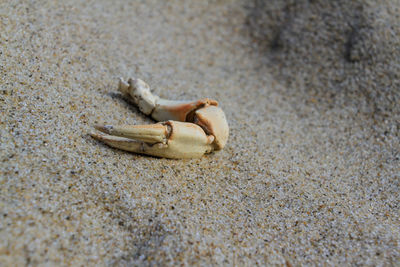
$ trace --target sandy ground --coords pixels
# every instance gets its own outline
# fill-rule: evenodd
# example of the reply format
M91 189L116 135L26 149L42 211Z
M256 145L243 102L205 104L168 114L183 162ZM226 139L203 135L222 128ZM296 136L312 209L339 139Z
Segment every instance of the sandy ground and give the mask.
M0 1L0 266L47 265L97 266L106 265L225 265L248 266L271 264L288 265L400 265L400 214L399 210L400 150L399 138L400 32L399 1L289 1L79 1ZM177 99L216 98L226 113L232 133L225 150L194 160L171 160L142 156L110 148L87 135L95 123L132 124L154 123L128 103L117 91L118 76L143 78L162 97Z

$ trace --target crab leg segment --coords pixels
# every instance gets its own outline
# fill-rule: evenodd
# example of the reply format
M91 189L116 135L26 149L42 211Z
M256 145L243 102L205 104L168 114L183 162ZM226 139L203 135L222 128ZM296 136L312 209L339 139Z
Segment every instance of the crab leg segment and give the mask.
M129 79L127 83L122 79L119 80L119 89L122 93L130 95L134 103L139 107L140 111L158 121L163 121L170 120L191 122L193 120L192 116L195 111L203 107L212 106L217 106L218 102L214 100L206 98L195 101L176 101L163 99L151 93L149 86L143 81L139 79Z

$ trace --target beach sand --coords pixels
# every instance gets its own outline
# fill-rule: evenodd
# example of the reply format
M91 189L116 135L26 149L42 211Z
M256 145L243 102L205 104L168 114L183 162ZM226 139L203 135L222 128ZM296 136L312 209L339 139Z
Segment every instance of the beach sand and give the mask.
M400 140L400 2L396 0L374 1L288 1L167 1L157 0L135 1L3 1L0 5L0 266L46 265L50 266L157 265L208 265L247 266L276 264L289 266L308 265L400 265L400 259ZM224 150L191 160L170 160L138 155L111 148L88 136L94 124L149 124L154 122L125 100L117 91L118 77L137 77L147 82L155 93L162 97L181 100L207 97L217 99L225 112L230 126L230 138Z

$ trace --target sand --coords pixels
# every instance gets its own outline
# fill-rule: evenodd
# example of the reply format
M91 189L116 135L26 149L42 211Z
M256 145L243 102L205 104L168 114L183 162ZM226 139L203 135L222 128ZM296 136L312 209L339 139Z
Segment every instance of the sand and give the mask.
M400 152L400 92L400 4L398 0L374 1L256 1L88 1L68 0L64 1L1 1L0 6L0 251L0 266L45 265L49 266L162 265L176 266L207 265L245 266L264 265L400 265L400 214L399 210ZM96 123L131 124L153 124L117 92L117 79L121 76L142 78L159 96L181 100L207 97L217 99L227 115L231 132L229 141L224 150L193 160L172 160L143 156L113 149L91 138L88 133Z

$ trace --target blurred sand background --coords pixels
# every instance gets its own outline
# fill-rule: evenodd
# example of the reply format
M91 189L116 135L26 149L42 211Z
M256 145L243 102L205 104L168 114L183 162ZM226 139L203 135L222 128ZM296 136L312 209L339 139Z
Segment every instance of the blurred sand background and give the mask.
M399 214L400 148L400 2L396 0L372 1L317 0L185 1L88 1L68 0L64 1L0 1L0 266L47 265L97 266L110 265L224 265L249 266L271 264L288 265L400 265L400 218ZM230 141L224 150L195 160L171 160L142 156L110 148L87 135L94 123L144 124L153 123L117 93L117 77L142 78L159 96L181 100L208 97L217 99L226 113L231 129Z

